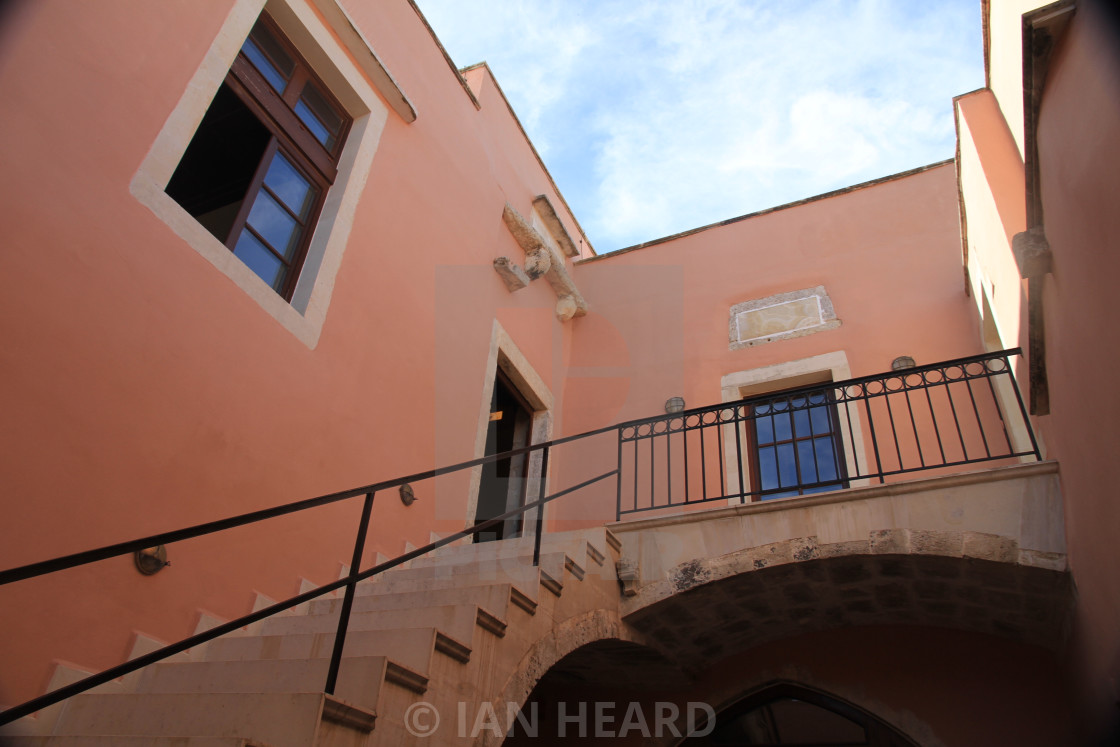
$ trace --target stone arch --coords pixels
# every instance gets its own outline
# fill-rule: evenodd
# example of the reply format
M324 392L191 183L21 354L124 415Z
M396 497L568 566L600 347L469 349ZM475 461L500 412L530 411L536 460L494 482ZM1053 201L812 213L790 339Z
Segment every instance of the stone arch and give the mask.
M687 561L668 570L665 578L643 586L623 604L623 619L664 651L673 652L681 663L710 661L795 632L808 632L838 627L897 623L930 625L986 633L1055 650L1067 639L1073 595L1070 574L1034 563L1008 538L971 532L928 532L889 530L873 533L869 541L820 544L815 537L803 537ZM697 619L693 610L719 610L719 614Z
M601 642L612 641L631 645L652 652L657 650L647 645L645 636L634 631L622 621L617 611L605 609L593 609L572 617L551 627L545 635L532 644L506 678L501 690L490 699L496 710L501 706L503 712L507 703L525 704L536 686L547 673L563 659L581 648ZM503 738L485 732L480 743L485 746L501 744Z

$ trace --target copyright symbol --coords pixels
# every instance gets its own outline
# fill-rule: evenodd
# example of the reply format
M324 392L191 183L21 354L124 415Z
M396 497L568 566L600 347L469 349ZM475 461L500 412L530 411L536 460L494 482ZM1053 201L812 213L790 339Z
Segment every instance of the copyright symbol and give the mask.
M411 735L418 737L428 737L435 733L440 723L440 717L437 709L432 704L425 702L418 702L408 707L404 715L405 727Z

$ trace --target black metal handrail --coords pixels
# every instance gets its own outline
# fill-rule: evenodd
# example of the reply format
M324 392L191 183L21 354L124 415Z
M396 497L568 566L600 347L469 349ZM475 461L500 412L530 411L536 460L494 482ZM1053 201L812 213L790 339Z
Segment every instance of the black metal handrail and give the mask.
M620 424L619 430L616 516L712 501L747 501L849 488L856 481L880 481L905 473L993 461L1041 456L1022 398L1014 380L1010 358L1022 352L1017 348L834 382L822 383ZM1007 424L1012 416L1023 440L1018 446ZM993 380L1003 377L1007 383L1001 396Z
M824 396L830 408L862 401L870 414L869 400L889 395L987 377L1001 422L1004 418L990 378L1010 372L1009 356L1021 354L1015 349L894 372L787 391L778 396L759 397L662 416L637 419L492 455L351 489L0 571L0 586L163 545L198 537L364 496L362 511L348 576L245 615L0 712L0 726L214 639L340 589L345 590L324 692L333 695L357 584L439 548L536 510L533 565L539 565L544 505L614 476L618 500L616 517L645 510L738 497L742 500L764 495L765 491L746 491L742 469L738 470L739 492L728 493L724 484L723 430L730 425L735 431L736 464L744 464L742 426L761 417L757 408L783 406L790 414L824 405L811 397ZM385 490L538 451L542 453L538 499L362 571L361 566L375 493ZM546 496L549 456L551 448L613 431L617 432L618 467ZM700 431L703 496L673 503L671 492L674 459L671 436L682 433L685 486L689 486L687 433ZM657 437L666 437L666 471L669 499L665 504L637 507L638 462L637 443L650 440L651 503L656 473L653 449ZM1014 451L1004 423L1003 431L1010 452L993 454L985 439L986 456L927 465L924 458L918 470L1030 455L1041 458L1020 394L1012 379L1011 383L1033 450ZM716 427L721 494L707 495L708 458L703 447L704 428ZM622 508L624 445L634 443L634 508ZM857 458L855 474L845 475L844 486L853 479L890 476L914 469L883 470L872 417L868 417L878 470L860 470ZM892 433L900 461L902 456L891 412ZM959 378L945 378L946 369L960 368ZM929 381L926 375L939 370L944 380ZM980 409L970 389L973 411L979 421ZM968 365L982 364L983 372L969 372ZM826 483L800 485L804 490L830 485ZM854 439L855 429L849 412L849 437ZM922 386L908 384L915 375L920 378ZM870 384L881 383L882 390L870 391ZM957 419L957 430L963 448L964 437ZM898 389L889 388L888 381L900 381ZM993 361L1003 361L998 370L990 368Z
M340 589L345 590L324 692L334 693L356 587L358 583L444 546L495 527L507 520L537 509L533 564L539 566L544 505L617 474L617 470L611 470L546 496L549 451L556 446L616 430L618 426L612 425L597 429L398 478L167 532L0 571L0 586L41 576L161 545L202 536L364 496L363 508L348 575L342 578L183 639L0 712L0 726L209 641ZM453 473L536 451L542 451L538 498L510 511L475 524L463 530L364 570L360 568L375 493L406 484Z

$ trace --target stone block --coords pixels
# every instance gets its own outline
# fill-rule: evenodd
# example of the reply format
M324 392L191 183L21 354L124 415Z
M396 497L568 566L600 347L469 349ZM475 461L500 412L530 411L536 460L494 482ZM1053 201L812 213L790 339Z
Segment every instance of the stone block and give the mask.
M1018 561L1019 555L1019 548L1018 543L1015 539L992 534L977 532L963 532L963 556L1005 563L1014 563Z
M952 557L963 557L963 536L962 532L939 530L910 530L910 549L913 554L928 555L936 555Z
M866 555L870 553L870 541L864 540L858 540L856 541L851 541L820 544L817 548L818 557L825 558L848 556Z
M869 534L869 546L871 554L909 554L911 543L910 532L907 528L874 530Z
M1056 571L1066 571L1068 567L1066 555L1064 553L1044 552L1035 550L1021 549L1019 551L1018 563L1021 565L1029 566Z

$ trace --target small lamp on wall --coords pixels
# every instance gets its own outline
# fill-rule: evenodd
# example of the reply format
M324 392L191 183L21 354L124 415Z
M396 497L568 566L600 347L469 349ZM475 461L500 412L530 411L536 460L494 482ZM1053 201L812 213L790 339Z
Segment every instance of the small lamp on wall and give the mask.
M668 399L665 403L665 412L668 414L674 414L683 411L685 407L685 400L681 397L675 396Z
M899 356L892 361L891 366L891 370L896 371L915 367L916 363L914 358L910 356Z
M134 553L134 562L138 571L144 575L153 575L157 573L165 567L171 565L167 558L167 553L164 545L159 545L154 547L139 550Z

